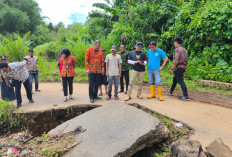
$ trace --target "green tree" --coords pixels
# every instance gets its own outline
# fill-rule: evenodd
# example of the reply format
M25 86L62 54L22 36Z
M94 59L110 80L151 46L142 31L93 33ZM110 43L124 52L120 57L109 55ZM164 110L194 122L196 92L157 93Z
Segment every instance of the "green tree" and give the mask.
M0 25L1 29L0 31L1 33L10 32L14 32L25 33L29 31L35 32L37 26L42 22L42 18L40 14L40 9L38 5L38 3L33 0L0 0Z

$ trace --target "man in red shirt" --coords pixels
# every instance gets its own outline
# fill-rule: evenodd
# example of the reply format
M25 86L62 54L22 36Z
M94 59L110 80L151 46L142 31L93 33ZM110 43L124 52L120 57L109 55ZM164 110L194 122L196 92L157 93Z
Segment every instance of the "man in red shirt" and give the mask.
M99 40L97 40L94 42L94 46L86 51L85 56L85 63L86 73L88 74L89 80L89 94L90 102L94 104L94 100L102 99L100 96L99 98L97 94L98 92L98 88L101 82L101 74L104 74L104 59L102 50L100 50L100 48L101 44Z

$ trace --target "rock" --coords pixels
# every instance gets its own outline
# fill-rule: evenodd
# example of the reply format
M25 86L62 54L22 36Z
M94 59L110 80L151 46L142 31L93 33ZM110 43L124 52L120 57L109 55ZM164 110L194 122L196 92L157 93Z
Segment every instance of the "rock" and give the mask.
M226 145L224 143L222 139L218 138L219 139L216 139L206 147L207 154L211 155L213 157L232 157L232 150Z
M200 142L192 140L182 140L184 141L173 142L171 145L171 150L173 157L199 157L199 156L202 151L202 144L201 146Z
M78 145L74 147L71 151L66 154L66 157L130 157L138 151L151 146L155 144L160 142L168 137L169 132L166 127L163 126L160 120L149 114L133 106L132 106L119 102L100 107L92 110L66 122L52 130L47 134L53 134L62 130L65 133L72 131L79 125L80 125L87 130L80 134L77 139Z

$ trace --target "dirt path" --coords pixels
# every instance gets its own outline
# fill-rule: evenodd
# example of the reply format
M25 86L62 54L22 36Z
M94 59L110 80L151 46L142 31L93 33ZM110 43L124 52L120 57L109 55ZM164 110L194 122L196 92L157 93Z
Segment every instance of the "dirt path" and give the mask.
M227 145L232 149L232 109L227 108L201 102L194 100L187 102L178 100L177 97L164 94L164 100L166 101L161 102L157 99L153 99L149 100L144 98L149 94L149 89L146 87L144 88L143 93L144 99L142 100L136 98L136 86L133 91L133 98L129 103L137 103L162 114L165 114L170 117L177 120L185 123L195 129L195 134L191 138L199 141L205 146L209 144L213 139L218 137L222 138ZM23 91L23 105L21 109L25 112L36 111L40 111L54 108L61 108L65 106L70 106L80 104L89 104L88 91L88 84L74 84L74 100L63 103L63 94L61 86L59 83L41 83L40 88L42 91L33 95L35 102L34 104L29 104L25 96L25 91ZM104 105L111 102L104 99L95 103L99 105ZM123 101L126 95L122 94L119 94L120 100L118 101Z

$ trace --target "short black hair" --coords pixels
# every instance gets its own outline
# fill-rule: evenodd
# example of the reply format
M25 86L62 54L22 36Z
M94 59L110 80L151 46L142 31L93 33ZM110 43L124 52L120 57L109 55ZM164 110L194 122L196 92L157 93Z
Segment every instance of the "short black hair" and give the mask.
M29 49L28 52L34 52L33 49Z
M125 47L125 44L124 43L120 43L119 46L124 45Z
M66 55L67 58L70 54L71 56L71 53L69 49L63 49L61 52L61 53Z
M182 38L180 37L175 37L174 42L177 42L178 44L182 44Z
M0 65L0 69L5 68L9 67L8 66L8 63L1 62Z
M101 44L100 40L96 40L94 43L94 45L98 43Z

